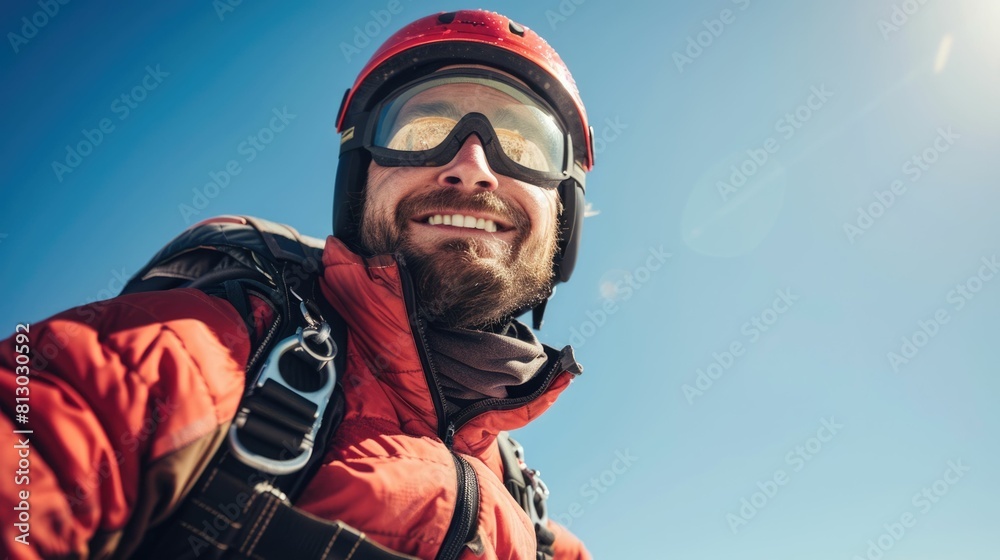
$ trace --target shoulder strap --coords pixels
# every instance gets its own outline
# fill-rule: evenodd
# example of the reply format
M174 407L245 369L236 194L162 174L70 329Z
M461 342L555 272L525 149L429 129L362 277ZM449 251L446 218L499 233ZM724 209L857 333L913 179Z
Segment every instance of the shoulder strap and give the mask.
M364 534L341 523L326 523L292 507L291 502L300 494L321 463L325 448L343 413L343 392L334 390L337 370L344 370L347 326L329 305L320 309L319 279L323 241L301 236L288 226L248 217L229 216L208 220L189 229L165 246L122 290L129 293L185 287L199 289L230 301L243 317L251 334L252 347L247 366L247 388L227 437L175 514L146 538L139 556L168 558L279 557L307 557L325 551L328 558L408 558L385 549L366 539ZM255 304L270 307L271 324L256 336ZM287 542L291 527L311 527L308 538Z
M137 273L125 285L121 294L183 288L196 288L229 301L243 317L251 336L251 355L246 368L248 375L256 375L264 359L280 340L308 325L305 310L316 310L315 302L322 300L318 288L317 279L322 267L323 240L301 235L289 226L247 216L221 216L204 221L183 232L164 247ZM255 304L267 305L273 320L259 337L255 332L259 319L254 315ZM342 321L332 309L326 311L333 333L347 335Z
M506 432L501 432L497 438L504 471L504 483L507 489L529 517L535 529L537 545L537 560L552 560L553 554L554 535L548 528L547 499L550 491L541 479L539 471L529 468L524 460L524 448Z

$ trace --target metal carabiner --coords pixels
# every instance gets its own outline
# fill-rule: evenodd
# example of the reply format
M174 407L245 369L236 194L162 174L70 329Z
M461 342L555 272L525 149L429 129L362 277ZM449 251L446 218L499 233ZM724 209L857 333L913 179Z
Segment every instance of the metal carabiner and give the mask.
M249 450L240 440L238 431L246 422L251 411L247 408L241 408L229 429L228 440L234 455L244 464L271 474L282 475L298 471L306 465L312 453L316 435L322 422L324 413L331 398L336 384L336 371L333 360L338 350L332 338L326 337L327 354L318 354L305 341L307 337L313 338L322 337L324 332L329 333L329 325L324 323L318 328L299 329L297 333L279 342L271 352L258 377L251 392L260 389L266 381L271 380L316 405L316 410L311 428L304 436L297 456L284 460L269 458ZM321 367L317 373L325 375L325 381L318 390L309 392L299 390L289 384L280 373L279 364L283 354L301 349L321 363ZM315 329L315 334L306 334Z
M297 334L301 347L305 352L320 363L324 363L333 359L336 355L338 351L337 345L331 337L331 328L328 323L323 322L318 328L310 326L304 329L298 329ZM326 345L326 354L321 354L314 350L311 343Z

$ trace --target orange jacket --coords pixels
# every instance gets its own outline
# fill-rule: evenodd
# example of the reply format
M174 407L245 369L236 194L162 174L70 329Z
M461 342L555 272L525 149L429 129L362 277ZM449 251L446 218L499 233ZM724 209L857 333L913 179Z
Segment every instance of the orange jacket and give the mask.
M121 556L135 549L145 530L166 518L193 483L205 460L222 441L242 395L249 344L244 323L230 304L192 289L130 295L73 309L29 326L27 345L32 355L27 378L18 376L14 337L2 343L0 368L0 446L20 452L0 454L0 472L13 473L28 464L22 479L0 485L0 509L20 515L27 502L27 524L2 523L0 548L15 558ZM324 251L323 294L349 326L346 370L341 377L348 408L321 466L296 505L319 517L345 521L384 546L422 558L435 558L450 523L457 495L457 472L451 453L442 441L434 395L420 357L420 335L413 334L398 267L390 257L376 257L367 263L331 236ZM479 558L535 559L534 527L503 485L503 470L495 439L499 431L520 428L545 411L572 380L573 373L559 370L536 398L476 414L456 429L453 448L473 466L479 481L478 535L485 551ZM590 558L580 541L555 524L557 559ZM28 423L17 423L14 394L19 386L28 387ZM31 429L31 434L13 434L17 429ZM466 548L461 558L477 558Z

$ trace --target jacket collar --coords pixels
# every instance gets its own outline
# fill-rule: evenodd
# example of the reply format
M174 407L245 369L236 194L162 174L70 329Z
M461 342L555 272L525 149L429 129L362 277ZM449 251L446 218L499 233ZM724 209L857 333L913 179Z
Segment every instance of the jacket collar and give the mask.
M418 435L445 438L448 426L441 423L443 407L437 382L427 363L422 321L415 314L405 269L394 257L387 255L365 258L350 251L342 241L330 236L324 249L321 289L325 297L344 319L350 329L351 345L392 399L416 414L420 421L408 424L406 429ZM552 368L548 387L539 387L532 395L519 399L492 399L488 406L478 406L472 415L462 411L450 419L461 422L454 436L455 450L479 455L492 445L498 431L518 429L543 414L582 369L573 357L572 349L568 346L561 351L546 348L554 358L547 367Z

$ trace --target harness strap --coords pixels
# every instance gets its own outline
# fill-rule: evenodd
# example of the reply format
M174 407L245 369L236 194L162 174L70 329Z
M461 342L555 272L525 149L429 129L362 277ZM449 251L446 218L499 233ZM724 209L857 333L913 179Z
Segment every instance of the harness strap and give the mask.
M528 467L524 461L523 447L506 432L499 432L497 439L504 472L504 485L515 500L528 515L535 530L537 546L536 560L552 560L554 555L553 547L555 536L548 528L548 519L546 505L548 490L541 480L539 472Z
M245 534L245 557L261 560L296 558L313 558L335 560L412 560L416 557L394 552L368 539L365 534L339 521L331 522L318 518L293 507L272 494L263 494L257 501L253 514L259 522L259 529ZM288 537L295 534L295 538Z
M368 539L364 533L342 522L324 520L293 507L282 492L275 489L266 480L249 485L255 478L253 472L247 480L232 475L231 469L216 469L202 488L186 502L184 514L157 547L156 555L174 558L274 560L292 558L336 560L415 560L412 556L394 552Z

